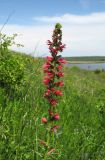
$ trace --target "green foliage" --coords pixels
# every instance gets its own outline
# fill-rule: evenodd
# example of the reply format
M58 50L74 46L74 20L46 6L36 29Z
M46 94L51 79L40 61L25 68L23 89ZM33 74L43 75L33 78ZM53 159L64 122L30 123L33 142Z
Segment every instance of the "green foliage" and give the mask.
M8 50L8 47L14 44L15 44L14 40L17 35L15 34L11 37L6 36L5 34L1 34L0 37L1 38L0 45L0 86L6 89L7 93L10 90L18 90L20 85L21 85L24 79L24 71L25 65L21 57L20 58L15 54L13 52ZM19 47L19 44L18 45Z
M58 22L55 26L56 29L61 29L62 27L63 26L59 23Z
M24 76L24 63L21 62L21 59L17 59L17 56L10 54L6 54L5 56L1 57L0 62L0 81L1 85L7 87L7 89L11 89L16 88L21 84Z
M5 34L0 33L0 53L4 54L2 53L7 50L9 49L7 48L13 45L17 45L15 46L19 47L22 46L20 47L24 46L20 44L16 44L15 41L14 41L17 36L17 34L13 34L12 36L8 36Z

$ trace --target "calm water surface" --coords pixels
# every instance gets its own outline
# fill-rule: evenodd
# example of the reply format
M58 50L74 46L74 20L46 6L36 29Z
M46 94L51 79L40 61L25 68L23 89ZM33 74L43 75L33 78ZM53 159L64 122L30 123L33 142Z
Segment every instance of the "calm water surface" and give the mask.
M67 66L71 67L76 66L82 69L91 70L101 69L105 69L105 63L99 63L95 64L67 64Z

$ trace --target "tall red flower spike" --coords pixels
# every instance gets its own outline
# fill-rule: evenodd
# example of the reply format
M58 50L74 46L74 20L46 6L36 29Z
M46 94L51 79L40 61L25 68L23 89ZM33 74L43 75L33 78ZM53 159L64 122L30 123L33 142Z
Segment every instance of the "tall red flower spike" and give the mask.
M45 84L46 88L46 90L44 94L44 97L47 98L48 102L50 105L48 112L49 116L48 122L45 118L42 118L42 122L45 123L47 123L51 121L56 121L60 119L60 117L59 113L56 112L56 107L58 103L58 101L57 97L59 96L59 97L63 95L62 91L59 88L63 86L64 84L63 80L60 80L60 78L64 77L64 74L62 70L63 69L63 65L66 64L66 60L60 55L58 54L62 52L66 45L62 44L62 32L61 28L62 28L61 24L57 23L55 26L52 37L52 41L48 40L47 43L47 44L49 47L49 51L51 54L51 56L48 56L47 55L45 64L43 66L43 70L46 75L44 78L43 83ZM51 131L56 131L56 130L61 127L56 125L52 125L54 126L51 126Z

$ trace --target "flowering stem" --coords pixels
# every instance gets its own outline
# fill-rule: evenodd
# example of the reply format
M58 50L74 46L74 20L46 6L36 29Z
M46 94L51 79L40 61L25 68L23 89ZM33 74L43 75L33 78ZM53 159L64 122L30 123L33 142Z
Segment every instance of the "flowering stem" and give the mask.
M54 131L52 134L52 143L54 144L52 144L54 147L55 141ZM54 123L53 121L53 125L54 127Z
M57 23L53 32L52 39L52 41L48 40L49 52L50 50L51 56L46 56L46 61L44 65L43 64L43 69L46 75L43 82L44 82L45 86L46 86L46 90L44 94L44 97L47 98L48 102L50 106L48 110L49 115L48 118L43 117L42 120L42 124L43 122L46 126L48 124L47 142L50 147L49 142L53 142L52 143L52 145L55 146L55 134L60 126L56 125L54 125L55 121L57 121L61 118L60 117L59 113L57 113L57 107L56 107L58 103L58 96L62 96L63 95L61 90L57 89L58 88L62 87L64 84L62 80L60 80L64 75L62 71L63 65L64 63L65 65L66 61L59 53L61 53L65 47L65 45L61 43L62 39L62 32L61 28L62 28L61 24ZM52 136L52 140L50 141L50 140Z
M36 128L36 152L38 152L38 140L37 133L38 135L37 126L37 118L35 122ZM36 160L40 159L37 157L39 157L37 153L36 156Z

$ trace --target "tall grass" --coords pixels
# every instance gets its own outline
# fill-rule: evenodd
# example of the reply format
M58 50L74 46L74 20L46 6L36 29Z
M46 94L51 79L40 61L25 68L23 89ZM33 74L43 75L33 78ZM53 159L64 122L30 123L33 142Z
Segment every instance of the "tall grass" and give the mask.
M59 150L57 154L61 154L61 157L57 156L56 160L105 160L105 88L105 72L99 73L101 74L96 74L92 71L87 71L76 68L69 69L71 68L64 68L65 75L65 79L64 94L62 98L59 103L59 110L61 115L61 119L60 124L62 126L56 138L59 138L59 142L58 146ZM45 116L48 108L48 104L46 104L46 100L44 100L43 95L45 89L42 83L42 76L43 78L42 68L43 60L30 57L28 57L29 59L25 69L26 82L21 91L20 94L16 94L12 100L6 93L4 88L0 88L0 160L43 160L42 154L44 151L39 142L45 138L43 132L43 127L40 120L42 116ZM18 56L22 56L23 61L27 58L21 54ZM53 160L53 154L52 157Z

